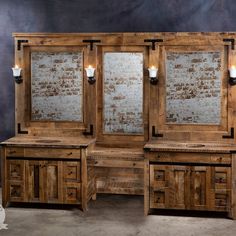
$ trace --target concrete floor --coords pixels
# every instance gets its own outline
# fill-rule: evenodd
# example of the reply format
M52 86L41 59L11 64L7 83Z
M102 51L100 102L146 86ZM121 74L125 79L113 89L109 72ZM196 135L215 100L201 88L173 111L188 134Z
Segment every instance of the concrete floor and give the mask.
M89 211L85 213L75 208L53 209L47 209L10 207L6 208L6 222L8 225L9 230L0 230L0 236L55 236L88 236L131 236L135 235L140 236L150 236L154 235L161 236L194 236L198 235L205 236L236 236L236 221L225 218L221 215L216 217L215 214L204 214L200 216L188 216L184 215L180 216L168 215L150 215L147 217L143 217L143 197L139 196L103 195L98 195L97 201L91 201L89 205ZM183 212L176 212L180 214Z

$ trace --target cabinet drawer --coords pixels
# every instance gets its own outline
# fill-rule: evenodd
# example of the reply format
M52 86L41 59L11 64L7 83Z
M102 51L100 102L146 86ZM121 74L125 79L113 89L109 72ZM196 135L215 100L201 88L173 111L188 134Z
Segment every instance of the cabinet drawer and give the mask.
M212 154L211 157L211 162L217 164L231 164L231 155L229 154Z
M10 201L15 202L22 202L26 199L24 199L24 195L25 191L23 182L13 181L8 181L8 193L10 200Z
M24 180L24 174L25 166L25 162L21 160L9 160L8 159L7 164L8 180L13 180L20 181Z
M20 157L22 156L23 158L24 154L24 148L12 147L7 147L6 150L6 156L9 157Z
M48 158L80 158L80 149L71 149L53 148L25 148L25 157L32 157L39 158L43 157Z
M81 202L81 185L79 184L66 184L68 185L64 186L64 203L71 204L77 204Z
M64 162L63 165L63 175L64 181L69 182L79 182L81 181L81 177L80 162Z
M197 163L216 164L231 164L231 155L229 154L221 154L201 153L189 153L161 152L150 152L145 154L145 157L154 162L173 162L173 163L177 162L182 163L182 162L187 163Z

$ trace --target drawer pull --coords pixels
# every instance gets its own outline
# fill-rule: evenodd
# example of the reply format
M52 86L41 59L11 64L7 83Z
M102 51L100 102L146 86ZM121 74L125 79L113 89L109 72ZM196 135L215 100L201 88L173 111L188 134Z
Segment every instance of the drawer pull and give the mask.
M71 192L67 194L69 195L67 196L72 196L74 194Z
M9 151L9 154L13 154L17 152L15 151Z
M70 153L66 154L69 156L73 154L71 151Z
M133 166L136 166L136 163L133 163Z
M67 174L70 175L74 172L71 171Z

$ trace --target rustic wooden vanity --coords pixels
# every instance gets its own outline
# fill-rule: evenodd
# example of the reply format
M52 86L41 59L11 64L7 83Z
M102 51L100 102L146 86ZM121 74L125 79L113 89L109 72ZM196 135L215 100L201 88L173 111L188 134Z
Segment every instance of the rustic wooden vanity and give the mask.
M54 139L50 137L28 137L14 137L2 143L3 147L3 166L5 178L3 180L3 206L6 206L8 202L48 203L73 204L80 204L83 210L87 210L87 203L96 192L94 178L94 170L92 166L88 167L86 158L88 150L95 140L83 138L76 139L68 138L60 138Z
M227 212L231 218L236 218L236 170L235 157L236 147L235 134L236 94L235 78L229 78L228 68L236 64L235 42L236 33L166 33L65 33L61 34L39 33L14 33L15 47L15 63L22 69L20 78L15 78L15 122L16 136L2 143L3 193L3 205L13 202L28 202L78 204L85 210L90 199L96 199L97 193L145 195L145 214L151 213L151 209L175 209L217 211Z
M212 143L188 143L166 142L155 143L151 142L145 145L145 156L146 160L145 165L145 212L147 215L150 209L183 209L196 210L219 211L228 212L231 218L235 218L235 203L236 155L236 149L235 145Z

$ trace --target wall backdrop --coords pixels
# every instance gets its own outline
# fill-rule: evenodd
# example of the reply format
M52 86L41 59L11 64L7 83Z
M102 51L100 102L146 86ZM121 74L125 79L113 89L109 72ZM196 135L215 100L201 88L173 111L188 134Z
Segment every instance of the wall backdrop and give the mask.
M234 0L171 0L167 1L159 0L60 0L0 0L0 141L1 141L14 135L14 83L11 68L14 63L14 48L12 36L12 32L147 32L170 31L236 31L236 20L235 16L236 8L236 4Z

